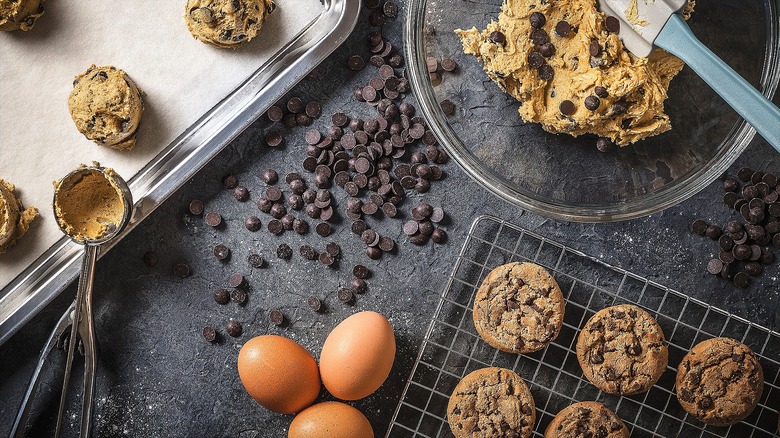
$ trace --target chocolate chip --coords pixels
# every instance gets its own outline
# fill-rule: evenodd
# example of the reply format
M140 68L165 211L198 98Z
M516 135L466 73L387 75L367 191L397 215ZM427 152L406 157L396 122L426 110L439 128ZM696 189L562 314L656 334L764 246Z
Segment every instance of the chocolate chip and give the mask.
M601 98L607 98L609 95L605 87L600 86L596 86L594 89L594 94Z
M277 309L272 309L269 313L269 320L273 325L277 326L281 326L285 323L285 318L281 311Z
M216 331L213 327L209 326L205 326L202 330L202 334L205 340L211 343L215 342L217 336Z
M300 252L301 256L308 260L316 260L318 257L318 253L314 248L309 245L308 245L303 244L300 248Z
M745 264L745 272L751 276L756 276L760 275L763 271L763 267L762 264L755 261L753 261Z
M242 326L239 322L234 320L230 320L226 325L226 331L230 337L240 337L243 332Z
M181 278L185 278L189 276L190 274L190 269L188 265L183 263L179 263L174 266L174 275Z
M692 227L692 231L696 234L703 236L705 235L708 227L708 223L703 220L699 219L698 219L693 222Z
M555 54L556 50L555 46L552 43L548 42L549 43L542 44L539 48L539 53L545 58L549 58L553 56Z
M721 228L717 226L718 225L710 224L707 228L705 232L705 235L709 238L713 240L717 240L722 234Z
M224 176L222 181L224 189L231 189L235 188L238 184L238 180L236 176L231 174Z
M626 101L620 100L621 101L616 101L610 108L613 115L622 115L626 113L628 109L628 104Z
M214 299L218 304L223 305L227 304L230 300L230 294L226 289L222 288L215 290L214 297Z
M553 67L548 64L545 64L537 70L540 79L547 81L552 80L554 76L554 71Z
M288 260L292 258L293 253L292 249L288 244L284 243L278 246L276 253L278 258L285 260Z
M437 244L441 244L445 243L447 239L447 235L445 231L440 228L435 228L432 232L430 237L433 242Z
M190 202L189 207L189 211L192 215L199 216L204 213L204 205L202 201L197 199L195 199Z
M256 253L253 253L248 256L248 263L254 268L262 268L264 264L264 259L261 255Z
M489 37L491 41L495 43L503 46L506 42L506 38L504 34L500 31L492 31Z
M236 303L241 306L245 304L247 300L247 296L246 292L241 289L234 289L231 293L231 299Z
M596 144L597 150L603 153L605 153L609 152L613 149L614 145L614 144L609 138L601 137L599 139L598 137Z
M381 236L378 243L378 247L383 251L388 252L392 251L395 247L395 243L393 239L387 236Z
M309 308L315 312L320 312L322 309L322 305L321 300L317 297L313 295L307 298L307 304Z
M283 204L279 203L274 203L271 208L270 215L276 219L280 219L286 215L287 213L286 208Z
M222 216L215 212L208 212L205 218L206 224L212 227L218 227L222 222Z
M443 70L449 72L453 72L457 67L457 63L453 60L449 58L444 58L441 62L441 66Z
M449 99L445 99L440 102L440 106L445 115L449 116L455 113L455 104L451 101Z
M723 263L721 260L717 259L714 259L710 260L707 266L707 270L710 274L714 275L718 275L722 272L723 268Z
M535 45L540 46L549 42L550 42L549 35L545 30L540 28L541 29L534 29L531 34L531 39Z
M282 144L283 138L281 135L278 131L272 131L267 134L265 138L266 144L270 147L277 147Z
M557 23L555 27L556 34L560 36L561 37L566 37L570 34L572 29L570 24L563 20Z
M261 229L261 221L258 217L254 216L248 216L245 220L244 224L246 229L252 232L255 232Z
M616 17L612 16L608 16L605 20L605 26L608 32L615 33L619 33L620 29L620 22Z
M364 59L359 55L352 55L348 60L348 68L354 71L359 71L363 69L365 65Z
M315 227L315 229L316 233L322 237L326 237L331 234L332 229L331 225L326 222L319 222Z
M222 244L217 244L213 249L213 253L215 257L219 260L223 260L227 259L230 255L230 249L226 246Z
M143 261L146 266L151 268L155 267L158 263L159 261L159 257L157 253L153 251L148 251L150 252L146 252L143 256Z
M559 108L560 112L565 115L572 115L575 111L575 106L573 102L569 100L565 100L560 103Z
M588 110L593 111L597 110L599 108L600 104L600 99L596 96L592 95L587 97L586 97L584 101L584 105Z
M264 197L261 197L257 202L257 206L259 210L265 213L269 214L274 204L273 201L270 200Z
M733 281L735 285L736 286L740 288L745 288L749 286L751 281L749 276L748 273L744 272L739 272L734 275Z
M533 28L538 29L542 27L546 22L546 18L543 13L538 12L534 12L530 15L529 19L530 23Z
M771 264L774 260L775 257L773 252L769 249L767 248L763 248L762 250L762 254L760 260L760 261L763 265L767 265Z
M353 301L354 297L353 292L349 289L345 288L341 288L337 293L337 296L339 300L343 303L349 303Z
M596 39L592 39L589 46L589 52L591 56L596 57L600 55L602 50L599 41Z
M307 103L305 108L305 112L307 116L313 119L318 118L321 114L321 105L316 101L312 101Z
M528 64L530 68L537 69L546 63L542 55L538 51L534 51L529 54L528 59Z
M358 264L353 267L352 272L353 276L360 279L365 279L369 277L370 276L370 272L368 268L366 266Z
M283 233L284 231L284 226L280 220L276 219L272 220L267 223L267 227L268 231L275 235L279 235Z
M284 116L283 111L279 106L273 105L267 110L266 114L268 117L272 122L280 122Z
M590 362L593 364L600 364L604 362L604 358L602 353L596 350L595 350L591 352L590 358Z

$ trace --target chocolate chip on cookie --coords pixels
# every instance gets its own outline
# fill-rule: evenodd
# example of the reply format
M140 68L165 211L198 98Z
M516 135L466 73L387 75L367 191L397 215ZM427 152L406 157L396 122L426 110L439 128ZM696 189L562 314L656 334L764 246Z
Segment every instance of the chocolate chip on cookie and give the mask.
M645 311L634 305L623 304L603 309L590 318L579 335L576 348L578 360L587 379L595 386L607 393L625 395L635 394L649 390L656 382L666 368L668 361L668 352L662 330L654 319Z
M693 347L680 363L676 379L676 388L678 400L684 409L704 423L716 426L728 426L736 423L750 415L760 399L763 389L763 371L756 355L745 345L733 339L722 337L706 340Z
M453 434L456 438L480 436L481 437L508 437L527 438L532 434L536 416L534 399L526 383L515 373L510 370L501 368L484 368L472 372L460 381L451 395L447 409L447 419Z
M478 290L474 303L473 318L477 331L484 340L493 347L503 351L515 353L528 353L542 349L557 337L563 323L564 309L564 300L563 295L555 279L541 266L531 263L515 263L500 266L490 272Z
M629 432L627 428L617 415L600 402L586 401L570 405L559 412L545 430L544 438L585 437L616 438L629 438Z

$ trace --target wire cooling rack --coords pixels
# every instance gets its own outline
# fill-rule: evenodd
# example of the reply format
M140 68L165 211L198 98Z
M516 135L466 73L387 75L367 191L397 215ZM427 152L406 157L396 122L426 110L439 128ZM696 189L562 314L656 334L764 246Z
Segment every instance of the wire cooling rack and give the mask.
M482 216L474 222L435 313L394 416L386 437L451 437L446 410L449 396L462 377L477 369L494 366L512 369L527 381L535 399L537 414L534 436L540 437L557 412L576 401L598 400L610 408L628 425L632 437L773 437L777 429L780 404L780 334L624 270L610 266L594 258L494 217ZM522 355L506 353L492 348L479 337L471 319L474 295L485 276L495 267L513 261L532 261L547 268L555 278L566 298L564 325L557 339L542 351ZM644 394L620 397L604 393L585 380L576 357L576 340L579 329L598 310L620 303L631 303L643 308L656 318L668 340L670 366L655 386ZM740 340L758 354L765 376L764 390L758 406L746 420L727 428L707 426L687 414L677 401L674 389L676 366L695 343L717 336L726 336Z

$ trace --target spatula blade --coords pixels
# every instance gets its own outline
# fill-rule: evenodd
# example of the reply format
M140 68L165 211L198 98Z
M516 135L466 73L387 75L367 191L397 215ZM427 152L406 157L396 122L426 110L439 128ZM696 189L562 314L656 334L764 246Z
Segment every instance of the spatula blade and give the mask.
M620 23L619 35L626 48L638 57L648 57L653 50L653 43L671 15L683 9L688 0L598 0L599 10L609 16L613 16L619 19Z

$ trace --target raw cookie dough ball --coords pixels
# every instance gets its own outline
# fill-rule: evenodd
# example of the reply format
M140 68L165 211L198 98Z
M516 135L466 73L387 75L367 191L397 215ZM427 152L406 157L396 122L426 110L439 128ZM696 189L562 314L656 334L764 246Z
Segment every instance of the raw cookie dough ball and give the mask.
M112 66L97 67L93 65L85 72L74 79L74 88L69 97L68 104L71 115L78 130L88 138L101 145L121 150L131 150L136 144L136 134L143 111L142 93L125 72Z
M683 359L678 369L676 380L676 389L678 400L684 409L704 423L716 426L728 426L743 420L753 411L762 395L764 380L763 370L756 356L749 347L733 339L721 337L706 340L694 346Z
M14 245L27 231L31 222L38 216L38 210L34 207L29 207L25 209L21 202L14 194L14 185L0 179L0 254L2 254Z
M185 20L188 28L194 37L202 41L219 47L230 48L236 48L242 43L250 40L257 35L268 16L275 8L275 3L271 0L188 0L186 5Z
M32 29L36 20L44 13L44 9L43 0L0 0L0 31L11 31L19 29L26 31Z

